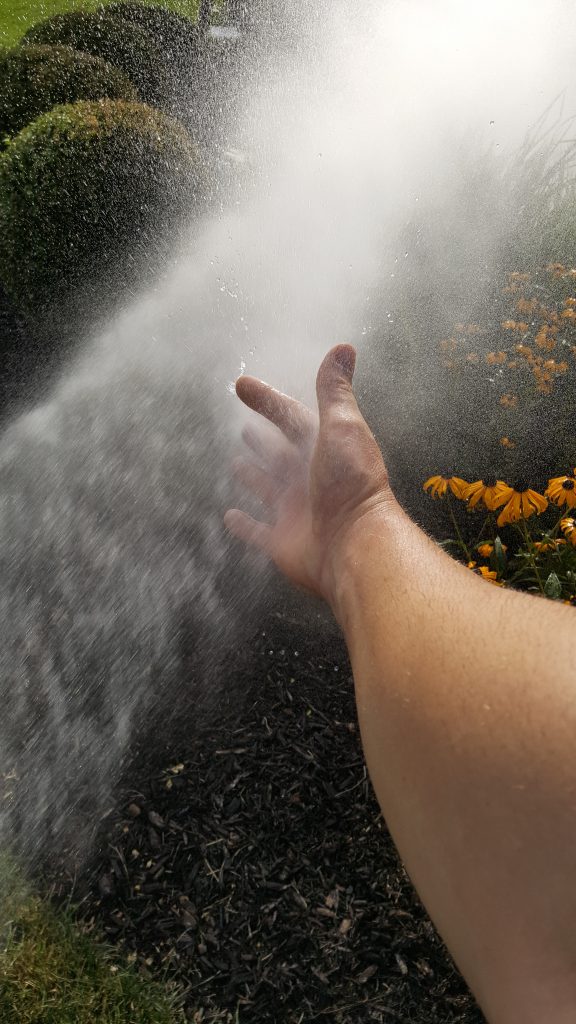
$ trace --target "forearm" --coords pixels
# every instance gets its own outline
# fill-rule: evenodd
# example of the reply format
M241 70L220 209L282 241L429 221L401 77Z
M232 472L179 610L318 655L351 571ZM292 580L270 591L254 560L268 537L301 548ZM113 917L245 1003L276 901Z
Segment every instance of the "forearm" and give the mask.
M576 623L571 609L493 587L450 559L398 510L361 518L336 564L333 603L351 653L365 753L376 792L393 835L420 894L492 1021L520 1020L519 991L527 998L523 1021L576 1019L576 1005L555 1015L536 1002L547 997L540 980L562 961L565 967L555 987L558 994L576 957L576 899L572 880L576 848L576 687L572 652Z

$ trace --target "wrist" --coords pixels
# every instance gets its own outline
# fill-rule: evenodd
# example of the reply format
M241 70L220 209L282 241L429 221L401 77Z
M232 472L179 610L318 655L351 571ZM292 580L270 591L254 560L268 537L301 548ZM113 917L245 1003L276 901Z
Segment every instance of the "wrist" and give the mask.
M390 491L375 496L354 512L354 517L342 526L330 546L330 554L326 569L325 598L343 630L350 618L350 611L358 604L358 593L364 583L369 581L375 571L381 588L386 584L381 574L383 566L394 561L394 552L407 527L415 528Z

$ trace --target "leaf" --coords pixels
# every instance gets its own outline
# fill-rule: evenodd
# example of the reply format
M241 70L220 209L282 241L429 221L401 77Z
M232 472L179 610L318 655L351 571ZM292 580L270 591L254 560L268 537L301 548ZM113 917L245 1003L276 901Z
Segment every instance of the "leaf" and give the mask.
M562 585L559 578L555 572L551 572L548 577L544 586L544 592L546 596L552 599L559 599L562 595Z
M495 569L499 575L503 575L505 573L507 564L506 555L500 537L496 536L494 543L493 560Z

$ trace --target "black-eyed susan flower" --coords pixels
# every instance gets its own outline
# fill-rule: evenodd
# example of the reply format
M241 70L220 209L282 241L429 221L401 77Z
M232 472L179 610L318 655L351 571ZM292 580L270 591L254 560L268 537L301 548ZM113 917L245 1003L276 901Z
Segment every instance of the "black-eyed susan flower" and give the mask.
M498 527L528 518L535 514L542 514L548 506L547 499L531 488L527 486L525 481L519 481L509 488L510 494L499 515L497 521Z
M513 408L517 407L518 403L518 397L513 394L503 394L499 400L501 405L506 408Z
M480 566L478 569L478 574L482 578L488 582L501 586L503 585L502 581L499 581L497 572L490 570L485 566Z
M512 492L512 488L503 481L492 478L486 478L467 485L465 490L463 496L468 502L470 508L474 508L480 503L492 512L507 502Z
M565 505L569 508L576 508L576 467L573 474L550 479L545 494L550 500L560 507Z
M499 438L499 442L501 446L507 449L514 449L516 446L515 442L507 436Z
M555 338L551 336L554 329L548 325L544 325L538 332L535 339L536 344L540 349L551 350L555 348L556 344Z
M478 545L476 550L480 556L487 559L491 557L494 551L494 544L491 542L485 542ZM507 546L501 543L501 547L504 552L508 551L507 550Z
M531 315L536 309L538 305L538 301L533 299L529 300L525 298L521 298L517 300L516 305L518 312Z
M551 538L541 541L534 541L533 546L536 551L540 553L544 553L556 551L560 547L566 545L566 540L559 538L556 539Z
M423 489L429 493L432 498L441 498L445 496L448 490L456 497L463 500L464 496L463 492L468 487L468 483L462 479L454 476L448 477L440 475L434 475L427 480L423 485Z
M474 561L467 562L467 568L473 571L474 573L487 581L495 584L501 586L503 585L502 581L499 581L497 572L488 569L488 567L484 566L477 567L477 563Z
M576 547L576 520L573 518L566 518L561 520L560 526L562 531L569 542Z

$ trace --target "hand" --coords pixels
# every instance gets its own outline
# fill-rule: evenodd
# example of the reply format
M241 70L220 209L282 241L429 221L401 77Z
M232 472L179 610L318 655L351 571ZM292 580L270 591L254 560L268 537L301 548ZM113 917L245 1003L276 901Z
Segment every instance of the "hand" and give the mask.
M356 353L351 346L341 345L332 349L323 360L317 376L318 417L297 401L254 378L240 377L235 390L242 401L272 424L244 428L243 437L252 454L251 458L238 458L234 464L235 476L270 509L272 523L259 522L241 511L229 510L225 517L225 525L237 537L267 554L291 581L334 603L335 565L352 538L359 543L356 527L367 516L387 514L395 503L379 448L359 410L352 389Z

